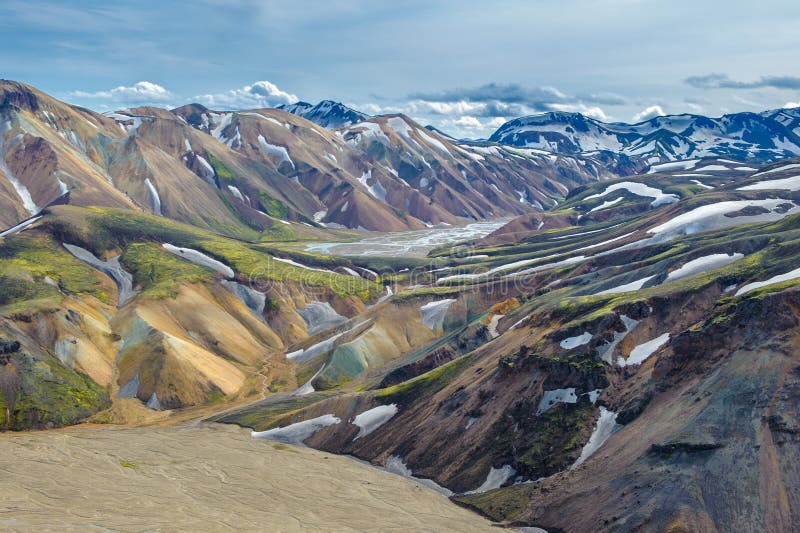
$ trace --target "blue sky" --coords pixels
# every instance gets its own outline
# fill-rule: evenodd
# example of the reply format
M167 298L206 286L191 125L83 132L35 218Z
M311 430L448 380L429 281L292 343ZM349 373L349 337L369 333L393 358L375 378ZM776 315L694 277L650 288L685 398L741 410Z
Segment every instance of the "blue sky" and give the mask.
M644 0L394 0L196 0L192 2L3 0L0 6L0 77L27 82L61 99L102 111L145 104L172 107L196 100L218 109L269 106L301 99L309 102L333 98L370 113L401 112L460 136L483 137L508 118L550 110L579 111L607 121L633 121L664 113L690 112L710 115L800 105L800 1Z

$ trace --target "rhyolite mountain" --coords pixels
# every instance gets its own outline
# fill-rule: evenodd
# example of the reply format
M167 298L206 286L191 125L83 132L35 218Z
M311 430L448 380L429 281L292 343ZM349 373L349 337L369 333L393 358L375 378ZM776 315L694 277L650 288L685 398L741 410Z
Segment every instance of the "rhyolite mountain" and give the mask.
M602 159L555 155L545 152L459 142L430 131L403 116L373 117L334 131L277 108L223 113L193 103L171 111L155 108L135 108L102 115L60 102L29 86L5 80L0 85L0 173L0 223L8 225L36 213L38 209L69 190L72 205L96 205L137 209L233 235L267 231L289 220L313 225L378 230L418 229L437 224L517 215L560 201L571 187L613 175L605 169Z
M565 154L591 154L598 151L619 154L651 163L705 157L726 157L741 161L754 161L767 162L800 155L800 108L767 111L760 113L735 113L716 118L688 114L659 116L637 124L605 123L578 113L554 112L514 119L504 124L490 136L490 141L508 145L540 149Z

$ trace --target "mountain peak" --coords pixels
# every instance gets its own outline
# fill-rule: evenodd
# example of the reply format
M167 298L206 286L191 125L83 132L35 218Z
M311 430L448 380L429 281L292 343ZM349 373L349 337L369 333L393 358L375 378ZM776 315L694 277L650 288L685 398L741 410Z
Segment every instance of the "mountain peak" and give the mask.
M315 105L305 102L298 102L294 104L283 105L277 108L307 119L325 128L334 129L351 125L369 118L370 116L333 100L323 100Z

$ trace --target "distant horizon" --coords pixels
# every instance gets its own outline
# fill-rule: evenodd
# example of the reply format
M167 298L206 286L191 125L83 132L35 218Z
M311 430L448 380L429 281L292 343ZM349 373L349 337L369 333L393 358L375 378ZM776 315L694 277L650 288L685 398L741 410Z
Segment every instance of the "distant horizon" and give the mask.
M273 106L230 108L215 108L198 101L189 101L185 103L176 105L167 103L138 105L108 109L99 109L66 100L62 100L71 105L83 107L102 114L129 110L139 107L150 107L172 111L190 105L200 105L212 111L226 113L262 109L277 109L283 106L304 103L313 107L324 102L331 102L342 105L352 110L373 117L403 115L426 127L430 126L454 138L466 140L485 140L505 123L501 124L495 128L485 137L459 137L442 128L401 112L391 112L375 114L370 114L351 105L329 99L325 99L315 102L299 100L290 104L280 104ZM579 115L597 122L610 125L626 125L631 126L648 122L657 118L684 116L702 117L716 120L727 116L745 113L760 114L798 108L800 105L787 106L753 111L741 111L712 116L699 113L680 112L654 116L637 122L625 121L612 121L599 119L577 111L542 111L516 117L509 117L505 122L531 117L541 116L549 114L566 115ZM21 83L40 89L22 80L16 80L6 79L6 81Z
M792 107L800 104L800 67L795 58L800 45L800 4L766 0L756 10L746 0L733 0L723 5L677 0L667 5L651 0L496 1L490 5L475 0L428 2L416 0L387 4L356 0L260 0L200 0L190 6L167 2L106 3L99 0L79 0L68 5L54 0L8 0L0 5L0 56L4 77L23 80L64 101L101 111L144 105L175 107L194 100L211 108L241 109L331 99L372 115L400 112L458 137L483 138L509 119L550 111L576 112L606 122L636 123L657 116L687 112L707 116Z

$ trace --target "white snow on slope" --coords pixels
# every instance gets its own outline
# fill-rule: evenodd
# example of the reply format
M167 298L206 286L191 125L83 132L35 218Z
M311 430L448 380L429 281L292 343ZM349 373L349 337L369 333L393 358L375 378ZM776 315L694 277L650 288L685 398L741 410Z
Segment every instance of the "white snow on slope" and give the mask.
M385 471L401 476L414 481L422 485L432 489L448 497L452 496L453 492L446 488L439 485L430 479L414 477L412 470L407 467L401 456L395 455L390 455L387 459L384 468Z
M614 294L633 291L641 289L648 281L656 276L649 276L623 285L622 285L601 291L595 294L598 294L596 295Z
M576 389L573 387L570 388L558 389L544 391L537 409L537 416L545 412L558 403L576 403L578 398L576 394Z
M662 242L681 235L689 235L700 232L709 231L746 223L775 221L783 218L800 210L794 203L789 200L779 199L725 201L702 206L677 216L670 220L649 230L648 233L655 234L660 237L652 242ZM761 207L767 210L767 213L748 216L729 217L725 215L737 212L747 207ZM782 204L792 204L791 208L782 213L778 211L777 207Z
M492 275L503 271L521 267L529 264L550 258L555 257L554 255L536 258L521 260L494 267L488 271L471 274L457 274L443 277L438 279L436 283L443 283L449 281L463 279L463 280L474 279L491 276Z
M659 172L667 172L677 170L689 170L694 168L697 164L699 160L686 160L684 161L678 161L659 164L651 166L647 173L651 174Z
M263 314L266 304L266 295L247 286L234 281L226 280L221 280L221 284L229 290L256 316L263 321Z
M634 231L623 235L594 244L582 247L577 249L576 251L582 251L595 248L601 247L606 245L626 238L632 235L637 232Z
M315 372L316 373L303 384L291 393L291 396L302 396L310 394L314 392L313 382L326 367L328 365L324 364Z
M732 170L731 168L721 165L707 165L696 169L701 172L712 171L727 171Z
M268 439L293 444L301 444L315 433L323 428L340 423L342 420L332 414L327 414L308 420L299 422L283 427L260 432L252 431L250 435L254 438Z
M800 175L795 176L779 179L762 181L741 187L737 189L746 191L751 190L785 190L796 191L800 190Z
M353 421L354 425L358 426L360 430L357 436L353 440L366 436L373 432L388 421L397 414L398 410L397 404L391 404L387 405L382 405L363 412L356 416Z
M234 196L235 197L242 202L245 202L244 196L238 188L238 187L231 185L227 186L229 190Z
M660 348L668 342L670 338L670 333L665 333L647 342L636 346L630 353L628 359L618 358L618 366L627 366L638 365L642 363Z
M571 238L601 232L607 231L619 225L620 224L606 228L595 230L564 235L552 237L548 240L559 240Z
M298 308L297 311L308 325L307 332L311 336L346 322L347 318L337 313L328 302L315 301L311 301L303 308Z
M59 187L59 191L61 195L63 195L70 191L69 190L67 184L58 177L56 177L57 182Z
M800 278L800 267L784 274L778 275L761 282L754 282L747 284L738 290L735 295L737 297L745 294L751 291L762 287Z
M301 349L285 354L286 358L298 362L303 362L328 352L332 350L336 341L342 337L351 333L366 324L366 322L362 322L348 330L334 335L311 346L305 349Z
M25 209L32 215L36 214L41 210L34 201L29 191L25 185L15 177L5 161L5 152L4 141L6 133L11 130L11 123L6 121L0 129L0 171L2 171L20 198Z
M669 273L665 281L666 282L674 281L700 273L718 268L743 258L745 256L740 253L734 253L730 255L724 254L713 254L695 259L686 263L681 267Z
M313 271L324 272L332 274L336 274L333 271L309 266L302 264L291 259L285 258L273 257L274 260L304 269Z
M584 345L591 341L593 334L586 332L582 334L577 336L570 337L565 339L560 342L560 348L569 350L575 348L579 346Z
M796 169L800 169L800 164L790 164L757 173L752 176L759 176L773 173L786 171Z
M381 201L386 202L386 190L377 179L373 179L371 175L371 169L361 174L363 175L358 180L368 191L372 196ZM369 186L368 181L372 180L373 184Z
M424 130L417 129L416 131L419 136L426 142L449 156L453 155L451 153L442 142L423 131Z
M692 179L691 182L707 190L714 189L714 187L703 183L700 181L696 179Z
M566 266L584 261L588 257L583 255L577 256L554 262L536 266L503 276L506 278L516 277L528 275L541 271Z
M225 113L221 115L214 115L214 121L216 122L216 125L211 131L212 136L221 142L225 142L225 138L223 134L224 129L231 124L233 117L233 113ZM219 122L215 121L219 118Z
M196 157L201 166L202 167L205 181L212 185L216 187L216 184L214 180L215 172L213 168L208 161L201 156L197 155Z
M614 331L612 340L605 343L597 348L597 353L601 360L610 365L613 364L613 352L616 347L640 322L632 319L625 315L619 315L625 327L625 330L621 332Z
M162 247L167 251L190 262L216 271L228 278L232 278L236 275L233 270L223 263L214 259L199 251L188 248L177 247L168 243L163 243Z
M446 314L448 309L456 300L454 299L445 299L443 300L430 302L420 307L420 310L422 314L422 322L424 326L434 331L442 326Z
M348 142L352 147L358 144L361 136L373 139L387 146L391 145L388 138L381 128L379 124L372 122L360 122L348 128L348 132L357 130L361 130L356 137L356 138Z
M13 235L20 232L42 218L42 216L37 216L26 220L4 231L0 232L0 237L4 237L8 236Z
M145 184L149 192L151 201L151 208L154 214L162 217L161 205L161 201L157 190L148 177L145 180Z
M657 207L663 205L674 203L680 200L676 194L664 194L661 190L642 183L627 181L613 184L607 187L603 193L588 196L583 200L588 200L597 198L601 198L613 192L621 190L626 190L635 195L645 197L649 197L655 199L650 203L651 207Z
M591 209L589 213L598 211L603 210L616 204L622 201L625 197L620 197L613 200L603 202L603 203Z
M497 330L498 325L500 320L505 316L500 314L496 314L492 316L492 317L488 326L488 331L491 339L494 339L500 336L500 334Z
M275 156L281 159L282 162L288 162L294 170L296 168L294 163L285 147L275 145L268 143L264 137L259 134L258 139L260 145L263 151L267 154Z
M486 479L482 485L476 489L467 492L466 494L478 494L499 488L510 478L516 473L515 469L509 465L505 465L497 469L491 467Z
M113 279L118 289L118 307L122 306L130 299L134 296L133 285L133 278L131 274L124 270L119 261L119 255L106 261L101 260L88 250L75 245L64 243L63 246L75 257L107 275Z
M580 456L570 468L573 469L580 465L594 453L617 431L624 426L616 423L617 413L612 412L601 406L600 409L600 414L594 430L589 440L582 450Z

